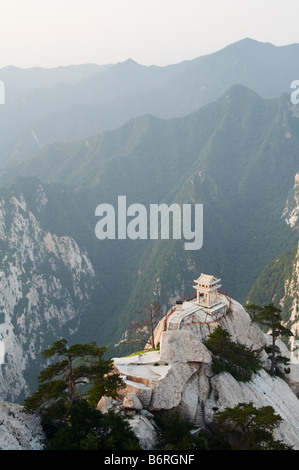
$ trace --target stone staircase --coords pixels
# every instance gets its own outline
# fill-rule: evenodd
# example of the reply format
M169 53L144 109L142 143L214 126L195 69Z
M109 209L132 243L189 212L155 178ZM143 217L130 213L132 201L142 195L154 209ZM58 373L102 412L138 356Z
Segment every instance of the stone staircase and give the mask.
M200 429L203 427L204 421L203 401L199 398L195 417L194 422L195 427Z
M194 420L194 424L198 429L202 429L204 426L204 400L206 396L206 390L205 381L203 375L201 375L199 370L199 374L198 381L199 379L198 388L198 401L197 408Z

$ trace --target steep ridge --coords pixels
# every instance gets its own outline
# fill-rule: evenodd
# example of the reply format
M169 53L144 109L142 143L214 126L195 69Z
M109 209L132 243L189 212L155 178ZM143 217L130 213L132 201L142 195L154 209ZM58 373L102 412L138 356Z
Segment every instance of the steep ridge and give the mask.
M5 101L8 102L15 99L21 95L34 89L48 89L60 84L75 85L79 84L82 80L104 72L109 68L109 65L85 64L80 65L74 65L55 67L51 68L35 67L24 68L13 66L7 66L0 69L0 80L4 82L5 86Z
M197 426L197 431L206 431L208 434L216 412L241 403L251 403L257 408L270 405L283 420L274 432L275 438L299 450L299 429L298 425L299 411L298 393L299 389L299 362L292 360L290 367L290 379L287 374L284 379L267 373L268 359L264 349L271 337L264 334L257 324L252 322L247 312L238 302L224 295L218 294L214 313L210 313L195 300L184 301L182 305L172 308L160 322L155 330L155 343L161 347L156 351L141 352L132 356L114 358L115 371L121 374L126 386L119 394L120 402L116 406L129 416L134 430L140 438L144 449L152 449L157 439L155 421L160 412L178 411L182 419L190 422ZM213 357L204 343L219 325L226 330L232 339L259 352L263 367L252 375L249 381L238 380L230 373L226 371L216 372L212 369ZM107 404L112 410L116 405L104 397L98 404L100 411L107 412ZM172 329L173 316L181 318L178 329ZM290 356L282 342L278 339L278 343L284 355Z

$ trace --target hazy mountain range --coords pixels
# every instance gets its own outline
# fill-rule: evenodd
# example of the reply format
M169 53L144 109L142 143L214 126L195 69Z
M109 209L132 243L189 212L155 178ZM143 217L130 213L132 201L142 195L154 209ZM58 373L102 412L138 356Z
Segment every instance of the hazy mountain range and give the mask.
M60 331L81 342L96 340L101 345L112 345L122 338L135 311L154 299L160 300L164 313L175 300L192 293L193 280L203 272L221 277L224 290L243 303L265 266L283 252L297 245L298 237L298 220L286 216L297 208L295 179L299 164L299 111L290 101L290 83L299 77L299 45L279 47L246 39L208 56L166 67L144 67L131 60L116 65L76 67L67 71L38 71L28 70L28 81L22 85L20 69L6 71L15 77L14 91L1 107L0 142L2 222L1 246L2 281L6 286L8 277L15 286L10 304L2 312L1 339L7 339L5 331L9 331L22 354L14 358L13 351L2 367L3 383L7 379L12 362L20 377L19 396L25 391L24 376L31 376L38 354ZM199 251L184 251L182 240L98 240L95 235L95 210L98 204L109 203L116 207L119 195L126 195L128 204L139 203L147 207L153 203L204 204L204 246ZM24 226L24 220L32 220L32 229L13 237L10 226ZM36 351L28 338L34 322L36 334L40 331L40 340ZM18 324L26 325L28 336L16 333ZM26 299L33 291L39 293L29 305ZM54 301L55 296L62 299L60 320L58 306ZM35 88L30 90L30 72L32 77ZM70 316L61 315L66 308ZM66 242L69 255L63 250ZM33 226L38 227L38 237Z
M276 98L284 92L290 92L290 83L298 77L298 63L299 45L276 47L268 43L262 43L249 39L244 39L217 52L188 61L164 67L141 65L130 59L122 63L104 66L98 66L93 64L52 69L19 69L10 67L0 70L0 78L6 85L6 106L0 107L0 166L5 167L28 158L46 144L58 141L71 141L85 138L104 130L116 128L132 118L140 115L149 114L164 118L185 116L221 96L233 85L241 84L255 91L263 98Z

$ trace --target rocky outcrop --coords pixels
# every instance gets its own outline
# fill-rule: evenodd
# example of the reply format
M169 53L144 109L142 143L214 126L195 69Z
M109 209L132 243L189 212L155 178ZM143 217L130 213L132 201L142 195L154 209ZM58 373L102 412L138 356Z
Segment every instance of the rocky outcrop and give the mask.
M160 359L168 363L173 363L177 362L184 363L209 363L211 360L211 356L208 350L202 343L197 335L188 329L184 329L179 331L165 331L161 337L161 345Z
M282 217L289 226L294 230L299 230L299 171L295 176L295 180L294 185L290 192L284 209L282 215Z
M282 309L284 309L286 305L290 315L286 323L287 327L289 327L294 335L290 340L291 349L295 348L299 349L299 341L295 339L299 337L299 322L298 318L299 314L299 291L298 287L299 283L299 242L297 251L289 278L285 280L284 287L284 295L279 302ZM288 226L294 231L299 232L299 171L295 176L295 180L293 188L291 190L284 209L282 216Z
M291 247L272 261L265 267L252 289L248 297L248 303L258 304L262 306L273 302L275 306L281 309L281 315L284 320L284 326L292 331L293 335L288 338L288 344L289 348L299 358L299 264L299 242L297 246Z
M154 419L154 415L145 409L135 393L129 392L123 399L114 400L108 397L102 397L97 406L97 409L104 414L111 410L112 410L116 413L125 413L129 420L130 426L138 437L141 448L145 450L154 449L157 443L157 428Z
M284 287L284 295L282 299L280 299L280 306L283 310L285 306L287 306L290 316L286 323L286 325L292 332L294 336L290 338L291 349L295 348L299 348L299 341L295 339L299 337L299 288L298 290L299 282L299 244L298 242L297 252L293 261L291 272L289 278L285 280Z
M86 253L82 251L74 240L66 236L58 236L43 229L36 216L28 208L27 203L22 194L16 195L11 194L0 199L0 359L1 363L0 376L0 399L18 403L32 391L28 377L37 377L41 368L41 352L50 346L53 341L65 335L71 335L77 331L83 313L89 300L95 285L95 274L91 263ZM38 203L37 212L47 203L47 199L40 184L36 189L35 199Z
M204 402L204 407L205 419L208 424L214 417L215 410L223 410L227 407L233 407L240 403L247 403L252 402L255 407L272 406L277 414L281 416L282 422L274 432L275 438L280 440L291 446L296 450L299 450L299 403L298 399L286 382L282 379L278 377L271 377L264 369L255 374L250 382L243 383L237 381L228 373L224 372L211 378L211 386L212 392L209 399Z
M221 296L221 303L228 307L210 316L194 302L186 302L177 309L172 309L160 322L155 331L155 344L160 344L160 349L122 358L114 358L115 371L122 375L126 388L120 391L118 409L129 416L134 430L146 449L153 448L155 440L155 413L165 410L178 410L183 419L191 422L199 429L204 428L212 422L216 412L243 402L251 402L257 407L269 405L282 417L282 423L276 431L277 438L299 450L299 401L296 395L299 383L299 364L291 360L289 383L280 378L271 376L263 369L256 373L249 382L237 382L230 373L224 372L215 375L212 370L212 356L203 343L219 324L230 333L232 339L259 351L264 365L268 366L268 359L264 349L271 337L264 334L256 324L252 322L247 312L239 303L225 296Z
M43 450L46 442L46 438L42 427L40 418L37 414L29 413L20 405L4 402L0 402L0 450Z

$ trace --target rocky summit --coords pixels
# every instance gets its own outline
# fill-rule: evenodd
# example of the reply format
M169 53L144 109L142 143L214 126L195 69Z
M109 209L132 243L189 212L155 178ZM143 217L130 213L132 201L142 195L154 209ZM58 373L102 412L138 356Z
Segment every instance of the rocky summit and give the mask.
M152 351L149 341L144 351L125 357L114 358L114 372L120 374L126 387L120 390L116 401L104 395L97 406L98 411L106 414L109 409L119 412L126 417L139 440L141 447L145 450L155 449L158 441L158 430L156 418L161 412L178 411L182 419L194 424L194 432L204 430L212 423L216 412L241 403L252 403L256 408L271 406L282 419L273 436L295 450L299 450L299 362L288 350L282 341L276 341L282 354L290 358L290 373L283 378L268 374L269 360L264 348L272 341L272 337L261 330L240 303L217 290L219 280L205 275L198 278L212 281L205 293L177 303L159 322L154 331L154 342L159 347ZM213 358L211 353L204 343L219 325L228 332L232 340L260 352L263 367L253 374L249 381L239 381L226 371L215 373L212 368ZM25 411L24 407L12 403L0 402L0 449L40 450L44 448L46 440L39 416ZM198 282L197 289L203 287Z
M121 374L126 386L120 393L118 403L104 396L97 407L103 412L114 407L125 410L130 418L130 422L144 449L152 449L156 441L155 413L167 410L178 411L183 419L193 423L199 431L209 425L213 420L216 411L221 411L228 407L233 407L240 403L253 403L254 407L272 406L275 412L281 416L282 420L274 435L278 439L298 450L299 446L299 363L295 357L291 357L290 372L285 379L269 375L266 369L269 360L264 348L272 338L261 330L257 324L252 322L250 317L241 304L223 294L218 294L213 310L209 312L198 303L196 298L182 303L171 308L155 329L155 343L160 345L159 350L151 350L126 357L114 358L115 371ZM212 356L204 343L218 325L228 331L233 340L260 352L264 368L253 374L251 380L247 382L237 381L228 371L215 374L212 370ZM284 355L291 355L280 340L279 345Z

